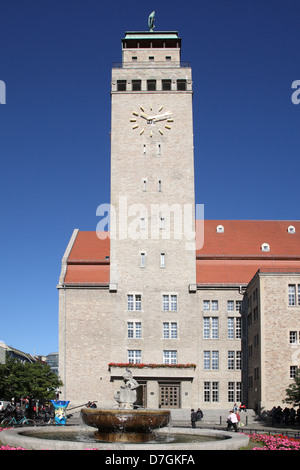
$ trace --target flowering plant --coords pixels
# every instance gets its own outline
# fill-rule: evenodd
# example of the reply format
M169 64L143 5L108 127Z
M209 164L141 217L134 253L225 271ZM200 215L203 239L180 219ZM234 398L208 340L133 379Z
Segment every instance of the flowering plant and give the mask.
M300 450L300 440L298 439L290 438L281 434L277 435L268 435L254 433L248 436L252 441L257 442L264 445L261 447L254 447L253 450Z
M140 368L138 369L145 368L192 368L196 369L196 364L191 363L185 364L171 364L151 363L122 363L110 362L108 365L109 368L113 367Z

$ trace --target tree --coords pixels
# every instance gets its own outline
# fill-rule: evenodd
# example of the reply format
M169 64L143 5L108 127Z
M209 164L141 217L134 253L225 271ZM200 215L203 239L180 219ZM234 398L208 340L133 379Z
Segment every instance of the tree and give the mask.
M28 363L29 362L23 363L15 359L8 358L6 364L0 364L0 397L4 399L10 400L13 398L19 399L22 397L29 397L38 400L45 400L54 399L56 395L56 389L60 387L62 383L58 376L54 373L53 373L48 365L40 362Z
M294 378L294 382L290 384L286 391L287 398L283 401L286 403L290 403L295 405L296 406L300 406L300 369L298 369Z

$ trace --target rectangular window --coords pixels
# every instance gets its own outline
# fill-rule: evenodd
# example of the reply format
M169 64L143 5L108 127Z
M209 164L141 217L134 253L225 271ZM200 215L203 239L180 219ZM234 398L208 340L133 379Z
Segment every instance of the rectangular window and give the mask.
M236 339L241 339L242 337L242 329L241 324L242 326L242 319L240 318L235 318L235 333Z
M132 80L132 91L140 91L141 89L141 80Z
M211 303L211 307L212 311L217 311L218 309L218 301L214 300L212 300Z
M203 338L206 339L218 339L218 327L219 321L217 317L204 317L203 320Z
M228 320L227 335L228 339L233 339L234 337L234 319L235 318L232 317L228 318Z
M164 268L165 266L165 253L161 253L160 256L160 267Z
M236 370L242 370L242 352L240 351L236 351Z
M163 325L163 338L166 339L176 339L177 337L177 323L175 322L164 322Z
M180 91L185 91L187 88L187 84L186 79L178 79L177 82L177 90Z
M227 320L227 338L230 339L241 339L242 335L242 327L241 318L235 317L229 317Z
M227 302L227 311L234 311L234 301L230 301L232 300L228 301Z
M177 364L177 351L171 350L164 350L163 352L163 356L164 364Z
M234 368L235 356L234 351L228 351L228 370L234 370Z
M298 340L297 342L297 331L290 331L289 334L289 343L292 344L297 344Z
M242 306L242 301L236 301L236 306L235 310L239 312L241 312Z
M203 310L205 311L209 311L210 309L210 301L206 300L203 300Z
M147 80L147 90L150 91L155 91L156 89L156 80Z
M204 402L218 402L219 400L219 383L217 382L211 382L213 383L208 382L204 382Z
M134 364L140 364L141 362L141 350L128 350L128 362Z
M204 351L204 366L203 364L204 370L210 370L210 351Z
M210 402L211 389L211 385L210 382L204 382L204 402Z
M217 382L212 382L212 402L219 402L219 383Z
M171 90L171 80L167 79L163 79L162 82L162 90L165 91Z
M126 91L126 80L117 80L117 91Z
M164 294L163 297L163 311L177 311L177 295L171 294L173 295Z
M295 306L296 304L296 285L289 285L288 288L288 296L289 306Z
M234 382L228 382L228 402L235 402L235 386Z
M219 368L219 352L217 351L204 351L204 362L203 367L204 365L204 370L218 370Z
M219 368L219 352L217 351L212 351L212 370L218 370Z
M127 310L130 311L135 311L133 310L140 311L141 309L141 295L139 294L131 294L127 295Z
M165 219L164 217L160 217L159 226L160 229L164 230L165 228Z
M140 228L141 230L145 230L146 228L146 222L144 217L140 219Z
M140 267L145 267L146 257L146 255L143 251L140 255Z
M242 394L242 386L241 382L228 382L228 402L241 402Z
M141 322L135 322L131 321L133 322L127 322L127 334L128 338L140 338L142 337L141 332Z
M297 366L290 366L290 379L294 379L296 376L298 368Z
M214 317L212 317L211 322L211 338L214 339L218 339L218 326L219 322L218 318Z

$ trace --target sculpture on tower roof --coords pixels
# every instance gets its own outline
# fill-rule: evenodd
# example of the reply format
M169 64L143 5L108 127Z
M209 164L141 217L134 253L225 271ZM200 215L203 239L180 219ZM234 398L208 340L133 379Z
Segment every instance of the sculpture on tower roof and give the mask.
M155 19L155 11L154 11L149 15L148 19L148 23L149 31L152 32L153 32L153 31L155 27L154 23Z

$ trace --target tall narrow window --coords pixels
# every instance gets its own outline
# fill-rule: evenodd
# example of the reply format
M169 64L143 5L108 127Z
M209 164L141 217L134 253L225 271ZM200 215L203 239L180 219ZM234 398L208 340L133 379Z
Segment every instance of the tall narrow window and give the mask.
M140 253L140 267L145 267L146 261L146 256L145 252L141 252L143 253Z
M165 253L161 253L160 256L160 267L164 268L165 266Z
M158 180L158 191L161 192L162 190L162 181L160 180Z
M145 218L144 217L140 219L140 228L141 230L145 230L146 228Z
M147 191L147 179L143 179L142 181L143 191Z
M288 296L289 306L295 306L296 304L296 285L289 285L288 288Z

